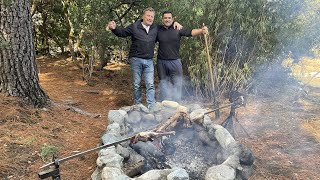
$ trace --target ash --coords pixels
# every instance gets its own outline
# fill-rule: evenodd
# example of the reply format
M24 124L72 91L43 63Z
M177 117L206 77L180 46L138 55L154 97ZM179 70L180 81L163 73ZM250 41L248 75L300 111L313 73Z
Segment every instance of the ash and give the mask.
M205 179L205 175L208 168L218 163L217 156L221 151L221 147L219 146L218 142L214 141L210 145L206 145L199 139L196 131L192 128L190 129L181 129L179 130L175 129L177 135L170 137L170 140L164 140L163 150L166 155L166 164L173 168L174 167L179 167L183 168L188 172L190 179Z

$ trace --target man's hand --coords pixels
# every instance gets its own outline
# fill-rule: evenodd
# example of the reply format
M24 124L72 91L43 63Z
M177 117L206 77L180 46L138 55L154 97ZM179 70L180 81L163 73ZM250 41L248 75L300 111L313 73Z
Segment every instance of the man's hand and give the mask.
M191 36L196 36L204 34L203 35L209 34L208 33L208 29L206 25L205 27L204 23L201 29L200 28L198 29L193 29L191 33L193 35Z
M204 34L208 34L208 30L207 26L203 26L202 29L202 33Z
M173 22L175 23L173 25L174 29L180 30L184 27L182 25L177 22Z
M112 30L116 29L116 25L115 21L109 21L107 25L106 24L106 29L108 29Z

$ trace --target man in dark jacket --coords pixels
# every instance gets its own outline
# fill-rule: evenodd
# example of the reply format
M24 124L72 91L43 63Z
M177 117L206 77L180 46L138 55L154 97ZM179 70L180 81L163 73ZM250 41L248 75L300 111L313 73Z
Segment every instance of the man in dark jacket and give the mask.
M152 59L154 55L154 51L156 38L158 30L157 25L153 24L155 12L152 8L146 8L143 13L142 20L139 20L125 28L117 28L115 21L110 21L108 24L108 28L111 29L114 34L120 37L124 37L131 36L132 43L130 48L129 55L129 59L131 67L133 77L134 99L134 104L140 104L142 100L141 93L141 79L143 74L146 85L146 96L148 108L153 108L155 104L155 99L154 76L154 67Z
M207 27L204 26L202 29L185 29L177 30L173 28L173 19L172 12L168 11L165 11L162 16L162 20L163 26L159 27L159 30L157 36L157 41L159 42L159 46L157 60L157 69L158 75L160 82L160 100L174 100L178 102L181 100L181 94L183 74L181 60L179 55L180 43L181 38L184 36L190 37L191 36L195 36L207 33ZM170 88L172 85L172 89Z

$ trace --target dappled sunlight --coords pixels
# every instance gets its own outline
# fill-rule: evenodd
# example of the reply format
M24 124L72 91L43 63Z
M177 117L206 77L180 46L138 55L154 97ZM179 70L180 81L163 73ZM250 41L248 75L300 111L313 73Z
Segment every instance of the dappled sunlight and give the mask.
M313 108L314 108L314 104L311 102L305 99L300 99L296 102L300 104L299 105L303 106L304 109L309 110Z
M38 74L39 76L40 81L43 81L54 80L57 79L53 77L55 76L54 73L50 73L52 72L48 73L40 73Z
M300 62L292 66L292 75L304 83L309 85L314 86L320 87L320 58L315 58L303 57Z
M282 66L290 70L292 75L302 83L303 83L303 90L305 94L306 94L304 98L299 98L297 102L304 110L311 112L315 112L319 111L319 106L320 102L316 100L320 98L320 93L317 91L312 91L309 89L316 88L320 88L320 56L314 57L302 57L298 63L294 63L293 59L289 58L285 59L282 63ZM308 118L305 118L301 125L301 127L311 135L320 143L320 121L319 117L312 116Z
M83 70L78 68L75 64L71 62L71 58L66 58L64 57L51 59L46 57L38 58L40 83L43 88L53 101L60 103L75 104L79 108L92 113L105 113L109 107L116 106L120 104L125 105L131 105L132 98L130 78L131 78L129 65L119 63L110 63L101 71L94 72L90 84L83 79ZM121 100L123 97L129 97L125 100Z
M311 119L306 119L307 122L302 124L303 129L304 129L315 137L318 142L320 143L320 119L318 116L317 118Z
M85 81L81 80L75 80L73 83L76 85L83 86L87 86L87 83Z
M294 60L291 58L284 59L282 62L282 66L291 72L292 77L293 76L303 83L307 85L318 87L320 87L320 57L302 57L298 63L294 63Z
M104 69L110 70L112 71L116 71L123 70L125 68L129 67L129 65L119 62L120 63L108 63L108 64Z

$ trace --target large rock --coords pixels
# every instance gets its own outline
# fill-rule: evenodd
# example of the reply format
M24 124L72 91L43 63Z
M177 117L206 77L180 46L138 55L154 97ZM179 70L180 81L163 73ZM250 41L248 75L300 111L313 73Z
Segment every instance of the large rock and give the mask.
M226 129L219 125L214 125L215 131L216 129L215 134L215 136L218 141L223 148L226 149L229 147L227 146L233 146L231 145L236 144L236 142L234 138L232 136Z
M122 110L110 110L108 114L108 115L109 124L111 124L115 122L119 124L121 129L121 132L124 132L126 127L124 126L126 126L126 122L128 117L127 112Z
M178 103L174 101L172 101L164 100L164 102L163 100L161 104L163 104L161 105L167 108L177 109L179 107L179 103Z
M198 109L202 109L202 107L198 104L192 104L188 105L189 112L191 112Z
M115 122L113 123L108 125L107 128L107 132L111 134L114 134L116 136L120 136L121 129L119 124Z
M167 180L167 176L172 172L173 172L173 169L165 169L161 170L151 170L136 178L134 179L137 180Z
M240 153L240 157L239 155L240 160L240 164L243 165L249 166L252 165L255 159L255 157L252 151L248 148L242 144L239 145Z
M185 169L179 168L176 169L167 176L167 180L189 180L189 176Z
M203 126L208 129L210 125L214 124L213 123L211 119L208 115L204 115Z
M203 118L203 117L207 111L206 109L197 109L193 111L190 113L190 117L191 121L193 119L199 119Z
M101 176L102 180L126 180L130 179L130 178L124 175L120 169L111 167L104 167L102 171Z
M102 180L101 175L101 169L97 167L91 176L91 180Z
M156 123L157 121L156 122L155 118L154 114L147 113L149 114L144 114L142 115L142 119L148 123Z
M102 167L104 166L108 167L112 167L116 168L121 169L123 165L123 162L124 158L118 154L117 154L115 150L113 151L105 151L101 150L99 153L99 157L98 157L96 162L98 167Z
M129 146L128 149L130 152L130 158L126 161L124 163L123 170L128 176L133 177L139 174L141 174L145 163L144 158L139 154L131 148Z
M149 111L149 109L145 106L142 104L137 104L133 106L133 110L140 111L146 113L150 112Z
M216 166L210 167L207 171L205 178L205 180L234 180L236 177L236 170L230 167L231 166L223 165L218 165Z
M130 112L128 118L128 123L132 124L136 124L140 123L140 122L142 118L141 113L140 111L135 111L137 110Z
M108 144L113 143L117 141L121 140L121 136L118 136L114 134L110 133L106 133L102 136L101 140L102 139L103 144Z
M248 166L242 165L242 169L237 171L237 174L236 179L239 180L245 180L249 179L249 178L252 174L253 169L252 166Z
M122 107L118 110L122 110L127 112L127 113L133 110L135 108L132 106L124 106L126 107Z
M118 154L124 158L124 160L128 160L130 156L130 153L129 148L126 148L120 145L117 145L116 150L117 154Z

